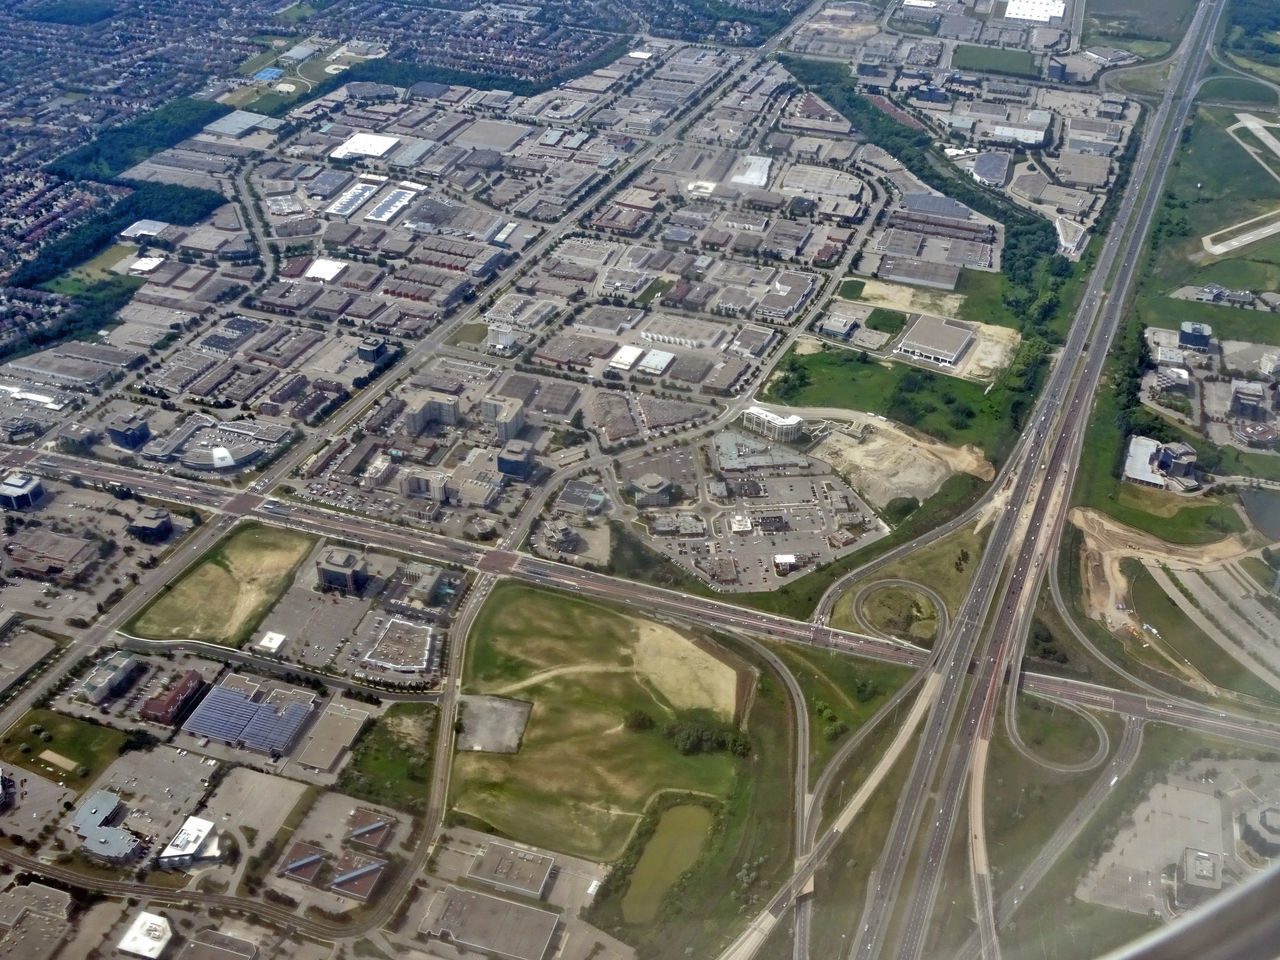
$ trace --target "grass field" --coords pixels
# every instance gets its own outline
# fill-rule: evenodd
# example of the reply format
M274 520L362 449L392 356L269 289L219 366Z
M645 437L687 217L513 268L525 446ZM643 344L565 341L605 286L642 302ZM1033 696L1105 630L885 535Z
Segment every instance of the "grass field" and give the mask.
M1127 46L1123 41L1137 37L1173 41L1183 35L1197 0L1090 0L1086 12L1086 34L1090 45Z
M847 300L857 300L862 296L865 286L865 282L857 278L846 278L839 283L838 290L838 296Z
M799 365L806 373L809 382L798 391L782 396L773 384L764 394L767 400L798 406L846 408L901 419L902 410L894 398L909 394L914 415L908 425L950 444L975 443L990 456L1003 446L1009 425L992 407L982 385L937 374L925 373L909 365L891 361L856 362L857 355L850 351L833 349L801 356L793 350L782 363ZM909 389L906 384L922 381L926 384L922 390ZM972 411L968 418L957 416L958 409Z
M662 734L662 727L684 711L703 708L727 720L733 715L737 678L734 669L670 629L563 595L515 585L502 585L495 591L476 620L470 637L464 683L469 692L511 696L532 701L533 706L520 751L515 755L461 754L455 758L452 805L459 813L488 823L500 832L534 844L597 860L611 860L620 854L650 799L659 791L674 790L726 797L740 762L728 753L681 755ZM636 710L649 714L655 722L652 729L630 729L623 721Z
M449 339L450 344L457 345L476 345L484 342L487 336L488 328L487 324L481 323L461 325L452 335Z
M112 244L91 259L41 286L46 290L69 296L75 296L81 294L96 283L118 276L112 269L124 260L132 257L135 251L132 247L121 244ZM139 287L146 281L142 278L127 278L136 280Z
M1030 696L1022 696L1017 699L1016 719L1018 730L1023 742L1035 752L1050 762L1068 764L1083 762L1092 757L1098 746L1097 734L1090 724L1076 712L1049 701Z
M867 328L892 335L898 334L905 327L908 316L900 311L882 308L874 308L868 317L866 322Z
M952 614L957 613L988 537L990 529L989 525L979 534L973 525L968 525L884 568L876 575L887 579L903 578L927 585L941 596ZM837 604L832 617L833 625L837 624L837 616L841 616L838 624L852 629L853 619L846 620L840 614L844 597Z
M126 739L126 734L115 729L90 723L49 710L32 709L12 725L0 740L0 758L6 765L20 767L47 778L77 792L84 790L116 759ZM57 754L54 758L41 758L41 753Z
M880 707L886 698L894 694L912 675L911 669L859 660L832 650L804 649L792 644L769 643L768 645L792 673L804 694L809 708L811 736L810 741L810 785L815 781L848 734L860 728ZM818 712L824 704L849 731L829 739L827 733L832 721Z
M126 632L150 639L190 639L239 646L246 642L268 611L291 584L296 569L314 545L313 537L257 523L247 523L241 525L191 566L182 577L125 626Z
M907 587L887 586L870 592L863 600L863 612L869 623L882 632L913 642L929 644L935 639L938 625L938 615L933 603L923 594Z
M343 769L335 788L340 792L400 809L421 812L427 799L438 710L433 703L395 703L364 731L354 747L350 761Z
M958 44L955 49L952 59L952 67L956 69L986 71L1023 76L1038 77L1036 58L1026 51Z
M719 804L697 861L668 891L653 922L642 926L625 924L620 906L626 872L617 870L618 884L611 873L585 918L629 943L647 960L676 960L715 956L740 928L746 916L752 915L791 870L791 842L792 748L795 732L787 699L780 681L748 648L734 649L760 672L751 703L748 728L753 750L739 763L725 800ZM639 842L628 850L627 861L634 863L633 855L642 855Z
M1140 618L1159 632L1160 643L1175 655L1188 662L1216 685L1269 702L1280 702L1280 693L1270 687L1225 651L1187 616L1137 560L1122 560L1122 572L1129 579L1131 606Z
M1240 560L1240 565L1258 585L1262 590L1271 591L1276 583L1276 571L1258 557L1247 557Z
M1202 85L1199 95L1199 99L1224 101L1275 108L1277 102L1275 93L1269 88L1262 84L1244 77L1234 76L1218 76L1210 79Z

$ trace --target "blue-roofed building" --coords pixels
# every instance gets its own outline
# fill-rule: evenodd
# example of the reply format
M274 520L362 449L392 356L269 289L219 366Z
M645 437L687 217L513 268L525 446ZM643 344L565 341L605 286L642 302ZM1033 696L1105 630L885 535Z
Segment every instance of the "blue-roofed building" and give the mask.
M278 80L284 75L284 70L277 67L269 67L259 70L253 77L254 80L260 82L273 82Z
M213 687L184 723L182 729L193 736L204 737L267 754L282 754L292 747L311 714L314 704L314 695L302 690L277 690L266 700L259 700L258 684L247 678L232 676Z
M99 860L115 863L131 860L137 853L140 845L140 839L125 829L113 824L122 806L121 798L109 790L98 790L90 794L72 818L71 825L83 842L82 849L85 854Z

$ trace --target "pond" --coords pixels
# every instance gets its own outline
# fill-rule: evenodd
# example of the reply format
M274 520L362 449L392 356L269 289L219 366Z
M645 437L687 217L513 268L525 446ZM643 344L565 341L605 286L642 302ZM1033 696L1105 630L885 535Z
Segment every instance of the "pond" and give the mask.
M1240 498L1253 524L1270 540L1280 540L1280 494L1275 491L1259 489L1246 489L1241 491Z
M652 921L657 914L662 898L675 881L696 862L712 818L711 811L700 805L689 804L672 807L663 813L632 874L629 886L620 904L625 923L646 923Z

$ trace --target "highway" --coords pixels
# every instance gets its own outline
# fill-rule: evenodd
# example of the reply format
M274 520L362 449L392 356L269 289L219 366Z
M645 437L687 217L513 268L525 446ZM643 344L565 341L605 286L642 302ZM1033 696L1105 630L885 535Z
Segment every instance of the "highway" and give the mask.
M1054 536L1043 524L1050 505L1066 503L1088 413L1160 193L1161 185L1192 102L1184 89L1199 72L1222 8L1221 0L1211 0L1199 8L1178 55L1178 72L1153 116L1109 236L1102 249L1066 343L1031 421L1032 442L1022 448L1007 509L998 520L953 633L941 645L930 668L945 679L875 873L877 881L867 900L851 957L870 960L890 948L895 957L914 960L923 954L948 848L970 775L975 743L990 729L1006 669L1012 657L1020 660L1022 637L1014 634L1027 583L1040 580ZM919 868L910 889L903 889L919 829L925 830ZM990 920L980 918L984 957L999 955ZM977 658L979 670L967 695L965 665L975 657L982 636L989 637ZM989 634L983 631L990 607L998 599L996 622ZM1008 557L1014 556L1007 583L997 589ZM927 804L934 804L932 822L921 824ZM1036 470L1048 441L1054 444L1041 469ZM1059 433L1050 437L1050 423L1061 417ZM895 924L900 919L899 940L889 947ZM1023 525L1022 513L1028 504L1033 509Z

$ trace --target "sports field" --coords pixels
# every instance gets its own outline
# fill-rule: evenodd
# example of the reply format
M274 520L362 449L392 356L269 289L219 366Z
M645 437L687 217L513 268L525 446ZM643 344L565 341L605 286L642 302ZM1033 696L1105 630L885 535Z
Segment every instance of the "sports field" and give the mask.
M83 791L117 756L127 737L121 731L91 723L48 710L34 708L11 726L0 740L0 760L6 765L20 767L45 777L75 791Z
M150 639L192 639L237 646L242 645L289 585L300 562L310 551L315 541L307 535L251 522L240 526L202 557L178 581L125 627L127 632Z
M660 790L690 791L723 798L728 792L740 761L727 752L682 755L663 735L662 726L690 710L704 711L725 723L737 712L738 671L675 630L569 597L513 584L498 587L477 619L470 636L463 688L470 692L529 699L533 706L519 753L512 755L467 753L455 758L452 805L456 813L485 822L501 833L533 844L597 860L610 860L620 854L648 801ZM625 719L640 710L654 719L650 729L631 729Z

